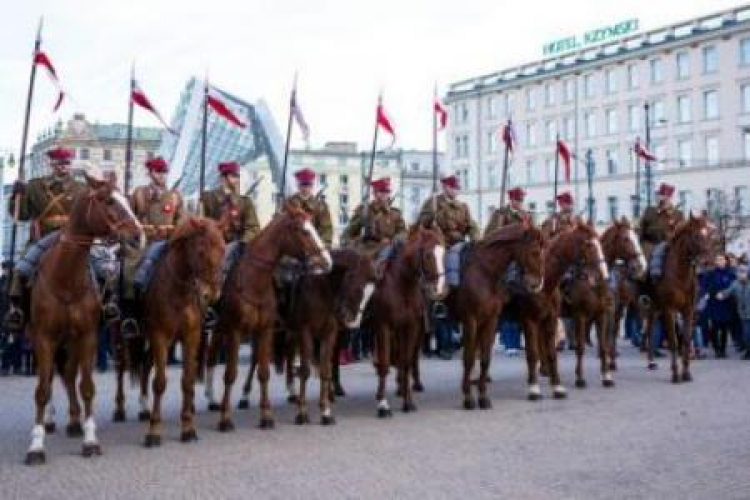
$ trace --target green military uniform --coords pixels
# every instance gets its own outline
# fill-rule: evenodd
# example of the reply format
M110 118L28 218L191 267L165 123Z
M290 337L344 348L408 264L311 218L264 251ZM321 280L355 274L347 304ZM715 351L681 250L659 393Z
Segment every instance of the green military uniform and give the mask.
M227 193L224 188L220 187L211 191L204 193L201 199L204 216L219 221L228 219L228 224L224 231L224 238L227 243L238 240L249 242L261 231L255 207L250 197L234 193Z
M333 237L333 225L329 209L326 202L315 196L304 197L299 192L287 198L286 202L310 215L314 226L319 235L328 248L332 245Z
M468 237L470 241L476 241L479 237L479 231L477 226L471 217L469 209L466 204L455 198L451 199L446 194L439 194L435 201L435 209L433 209L433 198L428 199L423 206L420 213L418 223L423 226L427 226L435 219L438 226L444 234L448 246L452 246L457 243L463 241Z
M77 181L70 175L59 176L49 175L29 181L24 193L20 195L20 202L19 221L33 221L29 240L34 241L60 228L67 223L69 214L72 208L73 201L76 195L87 188L86 184ZM12 216L15 209L15 197L11 197L9 201L9 210Z
M671 204L665 205L661 205L647 208L640 222L639 233L644 253L649 259L655 246L671 237L677 225L684 220L684 215Z
M575 227L576 223L575 216L572 210L562 210L547 218L543 224L541 229L544 236L549 239L566 230Z
M369 203L369 208L365 218L364 214L363 205L358 206L347 227L342 234L342 240L351 244L374 259L382 247L395 239L403 237L406 233L406 227L401 211L393 207L386 202L375 200ZM363 224L366 217L367 228Z
M172 233L183 217L183 202L182 197L177 191L166 189L153 185L137 187L132 194L131 201L134 213L140 221L149 242L164 240L170 237Z
M521 223L530 216L526 210L517 210L508 205L494 211L484 233L485 238L489 234L499 229L508 225Z

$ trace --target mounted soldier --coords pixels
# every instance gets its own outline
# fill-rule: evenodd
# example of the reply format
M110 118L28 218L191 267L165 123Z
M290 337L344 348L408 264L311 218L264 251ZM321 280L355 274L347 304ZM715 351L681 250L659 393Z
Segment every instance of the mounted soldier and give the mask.
M221 185L215 189L204 193L201 200L204 215L219 222L224 224L223 234L226 243L240 241L249 242L260 232L260 226L255 207L251 197L239 193L240 181L240 165L236 162L225 162L218 165L221 181Z
M298 185L298 192L289 197L286 202L302 210L311 216L314 227L327 247L331 248L333 237L333 225L329 209L326 203L322 197L314 194L313 189L316 177L316 173L307 167L296 172L294 175Z
M507 205L494 211L484 233L485 237L496 230L508 225L520 223L530 218L530 213L524 208L525 191L519 186L508 191L508 195L509 201Z
M649 263L649 269L658 273L661 269L661 263L663 259L666 241L673 235L676 228L684 219L683 214L672 204L672 199L675 189L672 185L662 183L656 193L658 200L657 206L647 208L641 221L639 233L643 250Z
M406 234L406 226L401 211L391 205L391 181L388 176L371 182L374 195L374 200L367 205L361 204L357 207L347 227L342 234L342 242L351 245L361 252L369 256L375 263L376 269L379 270L383 263L388 257L394 241L403 239Z
M168 239L184 215L184 205L182 197L178 191L166 187L166 182L169 166L162 157L148 159L145 164L150 181L148 185L139 186L132 192L131 201L134 213L143 226L147 239L149 243Z
M10 330L18 332L22 330L25 322L25 315L22 307L24 290L28 285L28 280L32 278L42 254L54 241L54 234L67 223L75 196L87 188L86 184L75 180L70 172L70 165L75 151L59 147L46 152L52 173L42 177L30 180L27 184L20 180L15 183L9 205L10 214L15 215L16 197L18 197L18 221L31 221L29 246L23 258L16 265L9 291L10 308L5 318L6 327Z
M549 217L542 225L542 231L545 238L550 239L565 230L574 228L577 222L574 210L574 199L570 192L563 192L558 195L556 199L559 209Z

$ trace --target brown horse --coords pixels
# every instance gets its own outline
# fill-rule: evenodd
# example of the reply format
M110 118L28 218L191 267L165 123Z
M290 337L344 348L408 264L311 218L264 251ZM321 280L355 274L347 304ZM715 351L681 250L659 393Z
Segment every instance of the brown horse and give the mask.
M64 362L62 373L69 402L69 421L67 432L69 436L83 436L83 453L85 457L101 454L101 448L97 439L93 408L94 392L93 370L97 341L97 328L100 318L100 302L89 271L89 255L94 239L116 235L143 235L140 225L129 207L126 199L110 183L86 177L90 187L77 196L73 203L68 222L53 245L41 258L31 296L28 334L33 344L38 372L38 383L35 395L36 415L30 447L26 456L26 464L33 465L44 463L46 459L44 446L45 428L45 407L50 403L55 357L61 354ZM79 389L84 402L84 422L81 426L81 409L75 384L80 371Z
M368 322L374 335L375 347L375 364L378 376L377 398L379 418L391 416L392 412L385 394L386 381L392 359L397 367L397 393L403 397L403 412L416 411L413 399L413 389L410 383L414 366L414 360L418 353L419 343L426 311L425 296L430 299L440 299L446 294L444 263L445 248L442 235L438 230L413 227L405 242L397 243L393 255L387 263L383 275L371 300Z
M142 298L141 310L144 333L149 343L155 372L152 384L153 400L145 443L148 448L161 445L162 410L161 404L167 382L166 369L168 350L175 340L180 340L182 346L183 372L181 384L183 396L181 415L181 441L188 442L198 439L194 424L194 390L202 319L208 303L218 296L219 275L225 247L221 232L213 221L200 218L189 218L178 226L169 240L163 257L155 265L152 281Z
M463 358L464 368L462 385L464 409L475 409L476 403L471 393L471 375L477 356L480 361L480 374L478 384L479 397L478 402L481 409L491 409L491 401L487 393L487 385L497 322L507 297L502 291L502 283L509 265L514 261L519 267L526 287L540 292L542 283L542 257L543 239L541 231L525 224L517 224L501 228L470 248L460 285L450 292L446 302L450 316L463 324ZM529 384L536 384L536 350L526 349L529 368Z
M364 311L375 288L375 271L370 257L351 249L341 249L332 251L333 265L331 272L325 275L306 274L302 276L292 310L284 321L290 333L292 345L298 346L300 353L300 390L296 400L299 409L294 423L299 424L309 423L306 401L306 387L309 376L315 341L319 342L319 362L321 423L328 426L335 423L331 405L333 397L332 362L337 353L335 348L339 331L343 328L359 328ZM286 369L291 372L289 364Z
M215 332L216 339L209 354L207 378L207 394L210 401L212 394L213 369L216 363L216 349L222 341L226 347L227 358L224 376L224 391L220 406L219 430L225 432L233 430L230 405L231 391L237 375L240 338L245 335L252 335L255 348L253 355L257 359L260 388L261 428L270 430L274 425L268 390L273 334L276 318L276 298L274 288L274 271L284 256L310 261L313 266L323 266L325 272L330 271L332 265L331 256L314 227L308 215L291 206L287 206L284 213L278 215L247 245L235 266L229 273L223 288Z
M614 305L609 322L608 339L611 352L616 357L617 348L616 344L620 326L626 310L631 306L637 306L638 292L638 282L642 279L647 267L646 260L638 238L628 219L624 217L620 220L615 222L602 234L601 241L605 258L610 274L610 289L613 295ZM609 367L610 371L616 371L616 360L612 357Z
M653 324L658 314L661 318L671 354L672 383L693 381L690 371L690 350L694 320L694 310L697 293L697 277L696 266L710 255L711 249L710 226L705 216L695 216L691 214L688 220L681 224L667 242L662 278L655 280L649 277L646 281L646 291L650 303L645 309L644 341L647 347L649 368L657 368L653 358L653 351L650 347ZM677 333L677 313L681 315L682 322L681 335ZM682 359L682 372L680 376L677 360L681 350Z

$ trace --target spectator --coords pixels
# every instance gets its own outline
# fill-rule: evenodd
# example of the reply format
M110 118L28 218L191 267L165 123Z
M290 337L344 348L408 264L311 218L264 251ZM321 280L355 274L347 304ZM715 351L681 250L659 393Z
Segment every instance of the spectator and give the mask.
M716 257L714 270L708 273L706 290L708 297L708 316L713 328L713 342L717 358L721 359L726 357L726 351L728 336L730 332L733 311L732 310L733 305L727 300L720 300L718 294L729 287L734 280L734 275L728 265L728 258L723 254Z
M513 357L518 356L521 348L521 334L519 325L517 323L510 321L501 319L498 325L502 344L505 350L505 352L508 356Z
M720 300L726 300L730 298L734 298L738 315L741 320L743 326L744 338L745 352L742 360L750 360L750 282L748 279L748 266L745 264L740 264L737 270L737 279L726 289L716 294Z

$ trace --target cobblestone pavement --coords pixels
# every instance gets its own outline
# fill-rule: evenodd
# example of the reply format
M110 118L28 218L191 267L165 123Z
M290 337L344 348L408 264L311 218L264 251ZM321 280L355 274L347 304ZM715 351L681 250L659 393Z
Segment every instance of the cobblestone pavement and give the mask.
M316 403L310 405L312 425L301 427L293 425L294 410L285 403L281 378L273 377L276 430L258 430L257 392L251 410L235 412L236 432L224 435L216 431L217 416L207 412L201 386L197 391L199 443L179 443L179 387L177 370L169 372L164 443L160 449L145 449L142 445L145 426L135 420L137 398L130 392L127 423L112 424L113 376L97 376L99 436L104 446L104 456L85 460L80 455L80 439L69 439L60 432L47 438L47 466L32 468L22 465L31 429L33 380L25 378L0 378L0 498L133 498L430 498L750 498L750 363L737 360L695 362L693 384L674 386L668 382L667 364L662 362L659 372L649 372L633 349L624 346L614 389L604 389L598 382L595 356L587 355L588 390L569 389L568 400L553 400L545 385L545 399L535 403L526 401L524 360L497 355L492 366L492 411L463 411L459 391L460 362L424 361L423 367L426 392L417 396L417 414L395 413L393 419L377 420L374 397L375 379L372 367L364 363L344 368L344 381L349 394L336 406L337 426L319 426ZM64 428L62 388L56 381L57 429ZM572 388L572 355L565 353L562 360L564 379ZM317 397L316 382L311 394Z

